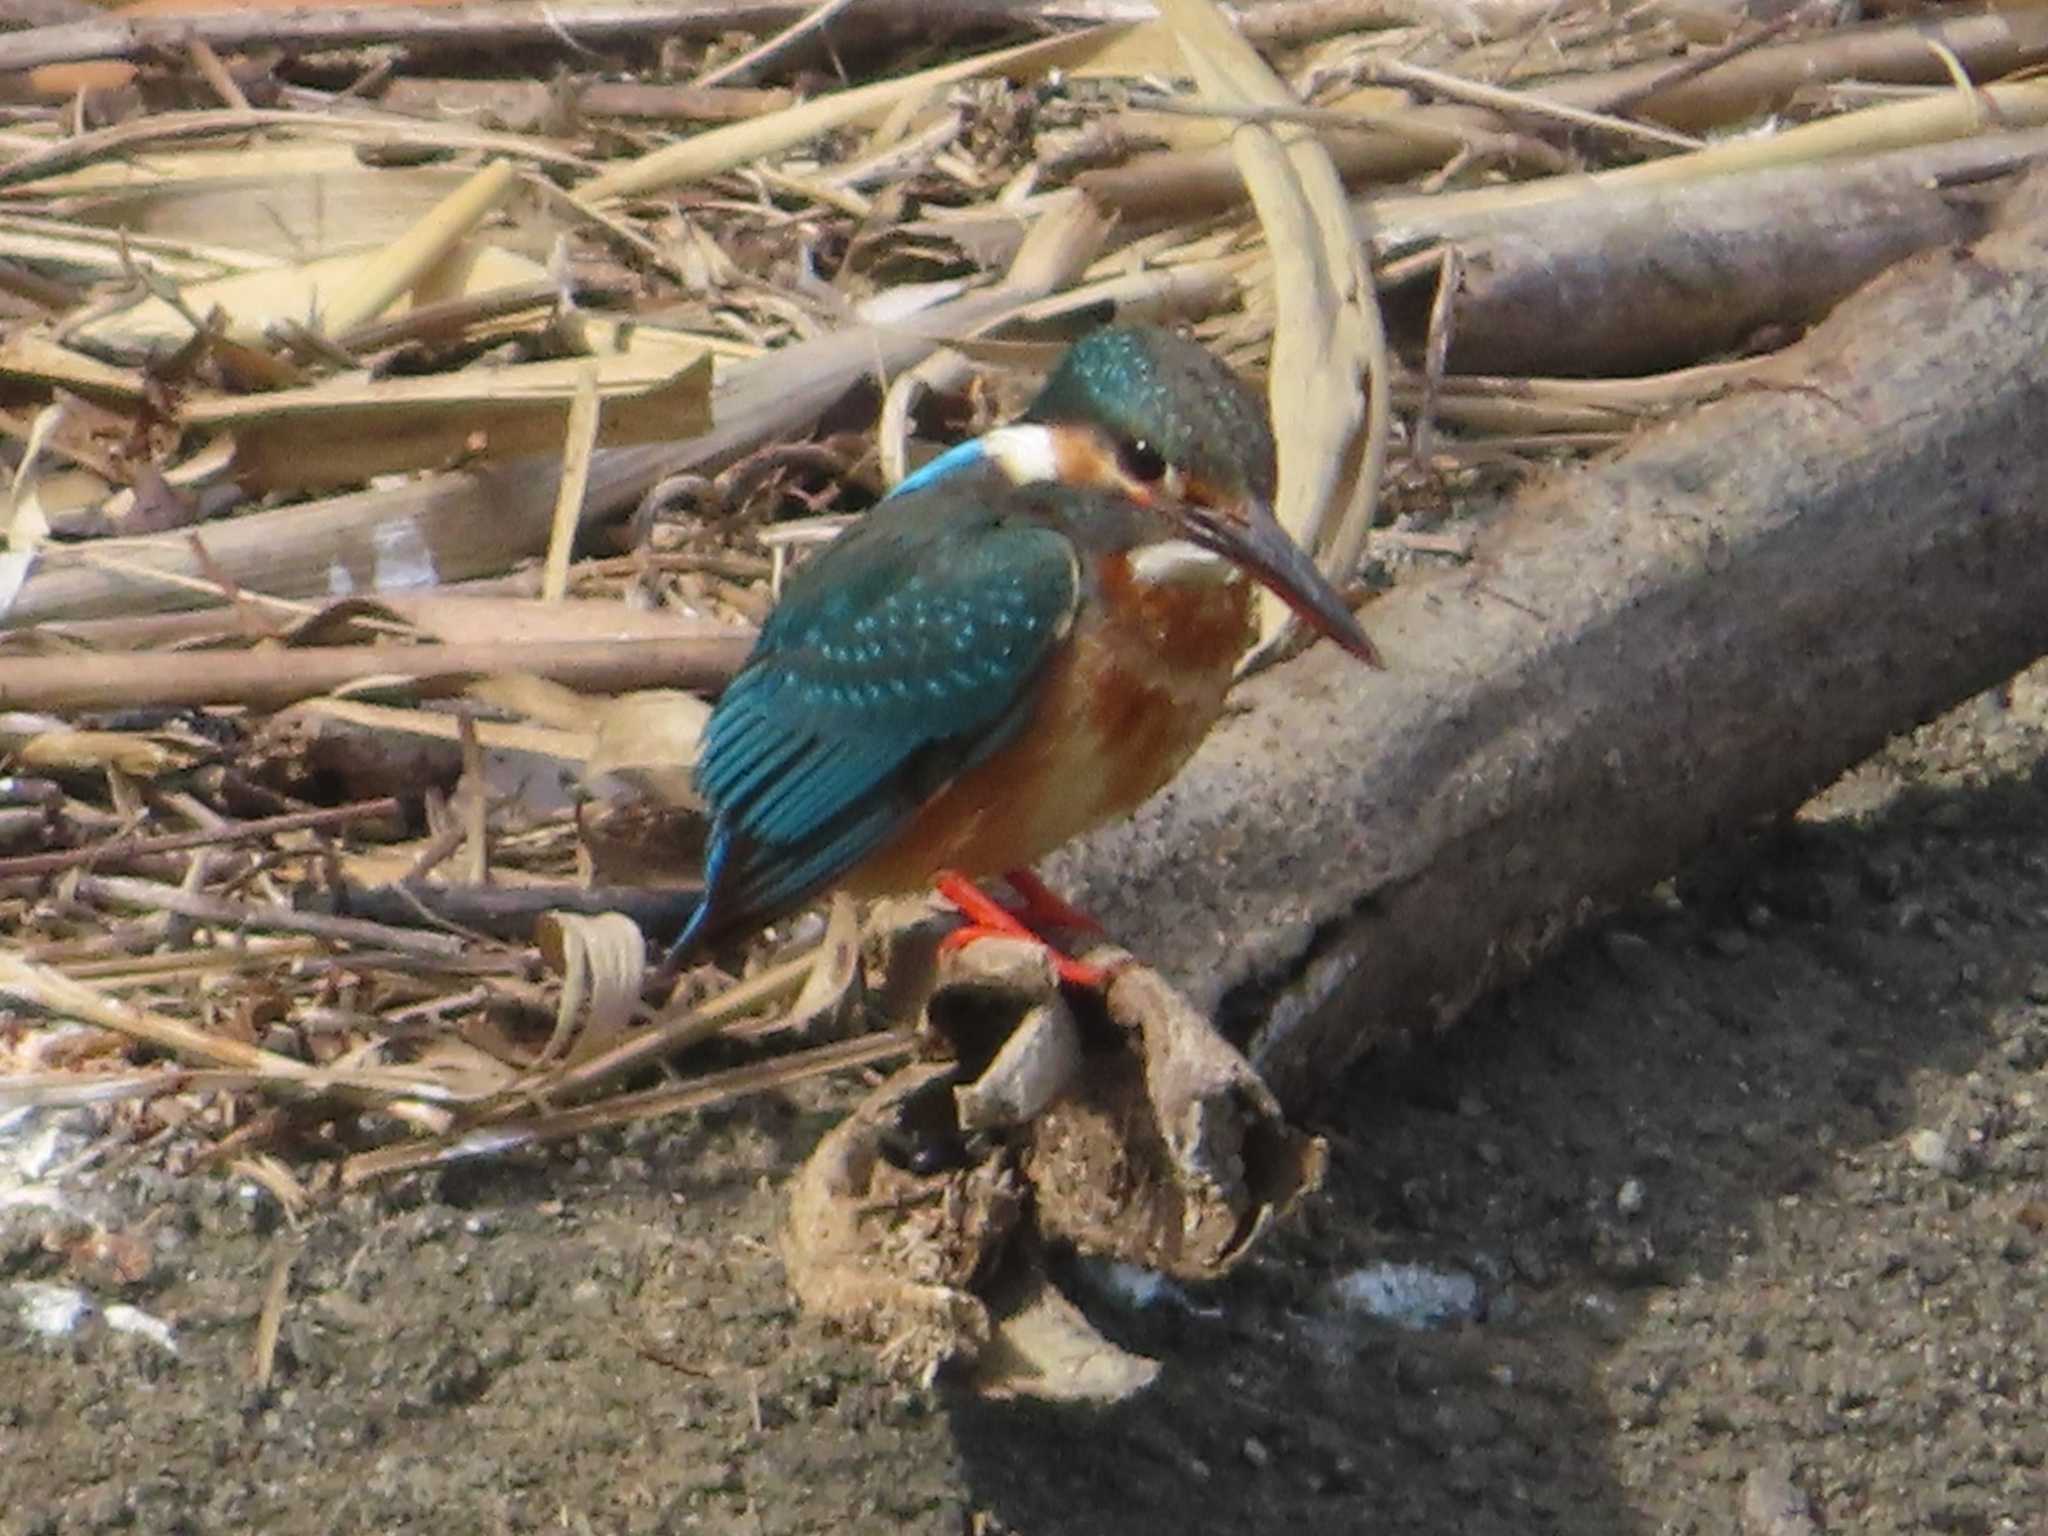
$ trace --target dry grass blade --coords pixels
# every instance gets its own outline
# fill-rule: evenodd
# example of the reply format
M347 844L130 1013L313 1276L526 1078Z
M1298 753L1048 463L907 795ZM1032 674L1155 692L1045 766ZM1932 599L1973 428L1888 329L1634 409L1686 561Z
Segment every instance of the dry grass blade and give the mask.
M0 951L0 997L63 1017L77 1019L150 1044L182 1058L253 1073L270 1080L306 1084L316 1079L317 1071L309 1065L247 1043L214 1034L152 1011L127 1005L48 966L35 964L19 955Z
M254 1337L251 1362L251 1379L260 1390L271 1384L284 1312L289 1293L290 1275L299 1250L296 1242L288 1241L280 1245L273 1261Z
M374 1178L464 1159L492 1156L596 1130L652 1120L757 1093L774 1091L811 1078L876 1064L909 1054L916 1044L907 1031L876 1034L818 1047L735 1068L705 1074L678 1085L617 1097L592 1105L498 1121L467 1130L382 1148L351 1157L342 1165L343 1186L352 1188Z
M556 508L545 561L542 588L542 600L552 603L562 601L567 591L570 555L589 480L590 460L598 439L600 412L597 364L586 363L580 368L566 423L563 469L557 493Z

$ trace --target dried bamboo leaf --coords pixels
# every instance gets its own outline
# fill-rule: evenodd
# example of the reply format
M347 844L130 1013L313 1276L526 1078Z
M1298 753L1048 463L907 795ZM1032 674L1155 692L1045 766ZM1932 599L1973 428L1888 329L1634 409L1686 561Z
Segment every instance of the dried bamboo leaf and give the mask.
M118 772L133 779L152 780L187 771L199 760L190 743L168 740L137 732L59 729L34 730L22 737L0 717L0 743L7 744L12 762L30 771L47 773Z
M592 1058L610 1048L626 1031L641 1011L641 989L646 966L646 940L636 923L621 914L588 915L553 911L538 922L534 936L545 963L562 978L555 1027L533 1065L538 1070Z
M101 353L136 362L184 344L193 332L190 316L222 315L222 335L247 345L265 346L270 328L281 322L311 323L330 303L329 297L355 282L377 253L351 252L206 279L181 286L176 303L152 293L127 306L67 328L67 339ZM470 239L459 243L423 272L411 292L388 308L399 316L418 303L524 288L547 273L540 263ZM601 335L591 337L595 350L618 351L614 327L601 322Z
M224 229L232 231L245 261L295 262L314 254L376 248L400 237L468 175L472 167L457 163L383 167L366 165L351 144L294 142L266 143L108 161L38 183L32 191L45 198L61 198L76 221L146 240L216 240Z

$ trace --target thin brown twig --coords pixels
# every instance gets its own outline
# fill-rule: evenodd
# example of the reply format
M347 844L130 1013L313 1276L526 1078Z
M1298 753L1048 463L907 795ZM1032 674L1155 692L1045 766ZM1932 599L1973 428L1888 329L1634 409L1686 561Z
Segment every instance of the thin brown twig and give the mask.
M1715 48L1688 57L1668 70L1637 86L1614 94L1602 104L1601 110L1618 115L1664 91L1698 78L1784 34L1807 17L1809 8L1801 8L1786 14L1748 34Z
M702 89L718 86L753 71L804 36L823 27L826 23L848 9L855 0L822 0L788 26L727 63L706 72L690 83L691 88Z
M0 73L94 58L137 58L151 52L177 52L197 37L229 53L259 44L316 50L379 43L468 46L477 49L534 45L587 51L589 45L672 38L703 39L734 32L763 32L803 17L815 4L794 0L594 0L566 9L543 0L499 0L491 5L237 7L187 14L106 16L0 36ZM997 23L1139 21L1152 13L1147 0L856 0L855 13L867 21L926 28Z
M352 1187L379 1176L450 1161L485 1156L617 1125L631 1124L785 1086L824 1074L870 1065L910 1053L916 1044L908 1031L893 1031L839 1042L697 1077L681 1084L618 1097L590 1105L472 1127L443 1136L381 1148L349 1158L342 1166L342 1185Z
M344 806L311 810L228 824L219 828L152 837L124 837L104 840L64 850L0 859L0 879L45 875L88 865L267 837L288 832L338 826L357 821L401 814L404 803L393 796Z
M528 137L448 126L418 119L355 111L320 114L264 109L211 109L162 113L75 135L48 147L21 156L0 168L0 187L20 185L76 170L88 164L151 144L241 134L264 129L285 129L358 138L409 139L448 147L485 150L510 158L588 172L592 167L582 158ZM0 35L0 56L10 40Z
M236 902L151 881L111 876L81 876L73 891L78 900L164 911L217 926L304 933L334 942L376 946L428 956L456 956L465 948L463 940L445 935L424 933L357 919L332 916L269 904Z
M251 104L210 43L202 38L195 38L189 43L187 51L195 67L227 108L245 112L251 109Z
M1257 124L1290 123L1336 131L1380 131L1417 143L1448 148L1455 146L1483 153L1507 153L1558 174L1570 169L1568 160L1552 146L1517 135L1417 119L1406 113L1275 105L1231 106L1150 92L1132 92L1131 106L1139 110Z
M1390 59L1372 59L1365 64L1365 74L1378 83L1421 89L1441 97L1505 113L1543 117L1629 139L1687 152L1701 148L1704 141L1689 135L1556 101L1526 90L1513 90L1471 81L1430 68Z

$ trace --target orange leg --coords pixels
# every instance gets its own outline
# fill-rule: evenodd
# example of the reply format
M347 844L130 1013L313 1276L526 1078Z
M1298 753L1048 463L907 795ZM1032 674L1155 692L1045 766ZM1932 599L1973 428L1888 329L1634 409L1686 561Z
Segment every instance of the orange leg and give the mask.
M1091 915L1073 906L1049 887L1029 867L1007 870L1003 877L1023 902L1017 913L1023 921L1038 929L1055 928L1097 934L1103 933L1101 924Z
M942 940L942 949L954 950L988 937L1023 938L1046 947L1061 983L1101 992L1111 979L1105 969L1076 960L1060 951L1028 926L1025 920L984 893L967 878L953 871L940 871L933 879L938 892L961 911L968 923ZM1027 877L1044 897L1053 895L1032 877ZM1035 894L1022 889L1018 893L1035 904ZM1053 903L1064 909L1066 905L1053 896ZM1084 918L1081 926L1094 926ZM1005 876L1015 885L1014 876Z

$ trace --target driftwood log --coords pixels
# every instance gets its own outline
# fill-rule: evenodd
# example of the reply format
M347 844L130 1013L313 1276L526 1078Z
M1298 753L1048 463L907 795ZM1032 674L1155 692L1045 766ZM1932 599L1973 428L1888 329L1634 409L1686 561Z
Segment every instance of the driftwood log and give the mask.
M2048 132L1980 136L1857 159L1616 191L1429 224L1427 198L1407 201L1408 223L1383 223L1374 231L1382 248L1432 243L1425 232L1456 248L1462 264L1448 318L1447 366L1453 374L1631 376L1684 366L1744 347L1757 333L1804 327L1880 272L1919 249L1973 239L1983 232L2003 183L1997 172L2048 152ZM1395 344L1419 357L1425 344L1438 286L1438 264L1411 258L1383 300Z
M1783 358L1775 386L1745 391L1644 437L1610 459L1530 487L1488 520L1468 567L1399 589L1367 614L1390 669L1367 676L1324 647L1247 685L1247 711L1219 730L1176 784L1130 822L1104 831L1057 862L1051 872L1119 938L1225 1021L1287 1105L1301 1108L1374 1043L1447 1023L1595 914L1760 816L1788 811L1894 735L2009 677L2048 648L2048 180L2032 175L1982 242L1915 256L1853 297Z

